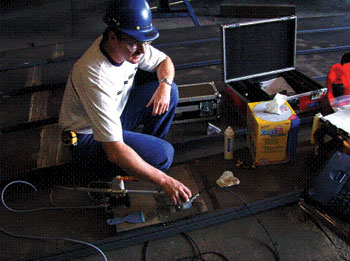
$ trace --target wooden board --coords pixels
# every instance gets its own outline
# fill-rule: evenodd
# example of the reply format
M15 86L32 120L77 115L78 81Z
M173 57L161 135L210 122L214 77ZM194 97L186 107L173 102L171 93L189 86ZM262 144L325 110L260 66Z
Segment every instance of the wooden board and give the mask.
M53 122L57 122L58 118L64 91L63 87L62 89L40 91L12 97L0 99L0 132L6 132L17 131L22 128L24 129L26 125L33 125L35 122L49 120Z
M60 139L61 130L57 124L49 125L42 128L39 128L4 134L0 134L0 145L1 149L0 158L0 182L3 176L9 176L12 174L59 165L70 160L70 154L67 148L62 146Z
M144 215L146 222L137 224L124 223L116 225L117 232L138 228L146 226L175 220L184 217L208 211L208 209L201 196L194 201L192 208L185 210L179 210L172 204L166 195L143 194L135 193L128 193L131 205L129 208L117 207L114 211L115 217L124 217L138 211L142 211ZM193 195L199 192L197 185L187 164L181 165L175 166L169 169L168 174L182 182L191 189ZM139 182L125 183L126 188L129 189L158 190L158 188L152 184L142 181Z
M0 72L0 94L9 93L21 90L24 90L39 86L54 84L65 84L68 78L70 72L76 60L70 60L57 63L53 63L41 65L25 68Z
M86 40L77 40L66 42L57 42L57 43L38 46L27 48L10 50L5 52L0 52L2 63L0 66L0 71L13 70L17 68L24 68L29 66L33 66L41 64L57 63L69 60L75 60L82 55L85 50L91 45L94 39L90 39Z

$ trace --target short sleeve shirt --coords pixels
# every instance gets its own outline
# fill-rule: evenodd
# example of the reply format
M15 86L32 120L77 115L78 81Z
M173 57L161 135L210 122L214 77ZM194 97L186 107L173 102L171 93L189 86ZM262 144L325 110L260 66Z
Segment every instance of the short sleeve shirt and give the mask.
M112 64L102 52L100 48L102 37L101 35L74 65L68 80L66 86L59 118L59 123L64 130L71 130L83 134L93 134L95 140L102 142L123 141L120 117L128 99L134 80L135 74L138 68L148 71L154 71L156 68L166 57L164 53L149 45L145 49L145 53L141 58L139 64L132 64L126 61L121 64Z

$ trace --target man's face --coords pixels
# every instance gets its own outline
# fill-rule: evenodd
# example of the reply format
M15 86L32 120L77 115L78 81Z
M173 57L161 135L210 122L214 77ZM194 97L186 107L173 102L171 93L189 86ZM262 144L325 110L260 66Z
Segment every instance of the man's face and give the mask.
M151 42L152 41L142 42L138 41L127 35L123 34L121 44L125 60L131 63L135 64L139 62L141 57L145 52L146 45L150 44Z

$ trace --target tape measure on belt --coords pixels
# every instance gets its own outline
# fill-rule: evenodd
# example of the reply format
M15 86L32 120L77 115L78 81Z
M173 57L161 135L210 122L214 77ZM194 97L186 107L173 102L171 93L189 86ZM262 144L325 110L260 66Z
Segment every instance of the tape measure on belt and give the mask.
M78 140L77 135L74 131L63 131L61 136L61 140L64 146L68 147L71 146L76 146L78 144Z

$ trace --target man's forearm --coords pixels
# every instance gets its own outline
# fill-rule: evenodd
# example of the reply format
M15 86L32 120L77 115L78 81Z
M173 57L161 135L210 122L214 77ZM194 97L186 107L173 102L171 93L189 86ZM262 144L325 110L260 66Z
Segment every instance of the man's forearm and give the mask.
M159 80L165 79L166 78L171 80L172 81L173 81L175 74L175 68L173 63L170 57L166 56L168 57L160 63L157 68L157 75Z
M169 109L171 89L172 89L172 84L175 72L174 71L174 66L170 58L168 57L160 63L157 68L157 75L159 79L159 84L158 88L146 106L147 108L153 104L153 108L152 115L159 115L165 113Z

